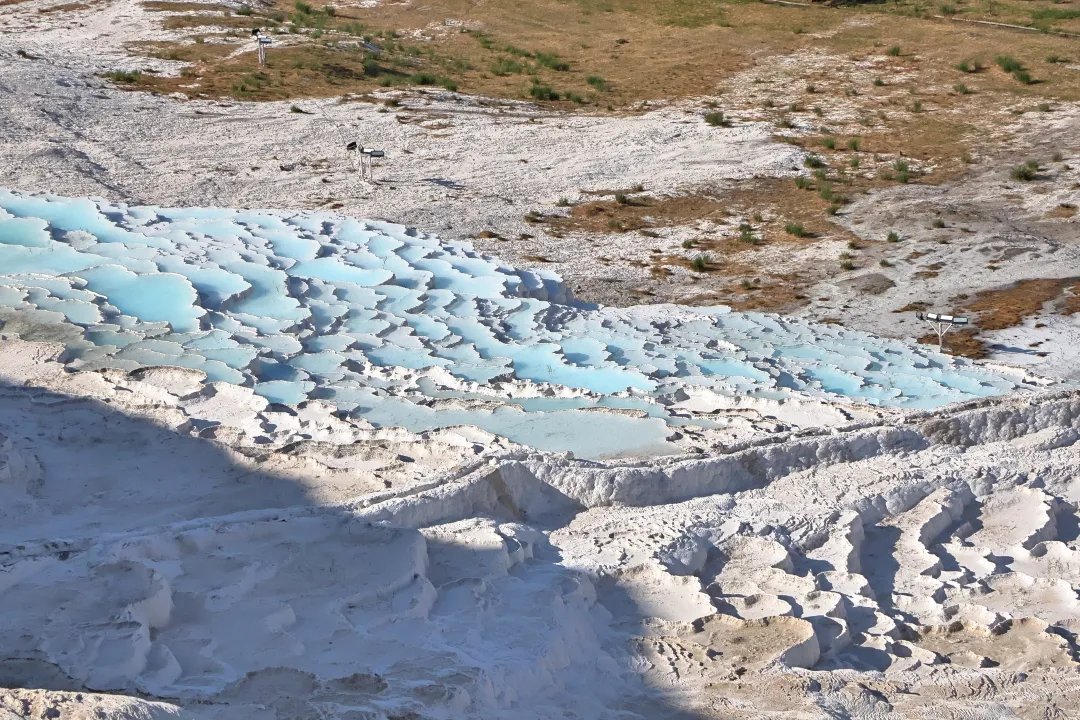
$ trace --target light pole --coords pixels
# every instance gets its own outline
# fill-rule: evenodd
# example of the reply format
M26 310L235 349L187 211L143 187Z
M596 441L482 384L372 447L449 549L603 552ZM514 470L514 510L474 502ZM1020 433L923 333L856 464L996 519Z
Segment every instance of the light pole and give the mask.
M934 330L938 337L939 352L943 350L943 338L948 331L958 326L965 326L970 323L969 318L956 316L933 313L920 312L916 312L916 318L927 322Z

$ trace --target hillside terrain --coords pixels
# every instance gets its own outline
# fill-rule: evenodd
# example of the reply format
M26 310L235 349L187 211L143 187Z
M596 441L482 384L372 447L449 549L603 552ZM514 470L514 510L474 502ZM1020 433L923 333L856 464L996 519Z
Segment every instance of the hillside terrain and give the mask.
M727 0L349 0L341 1L0 0L0 607L0 720L413 720L478 719L685 720L791 718L1072 718L1080 711L1080 241L1076 232L1080 190L1080 6L1047 0L839 3ZM917 311L956 313L972 320L938 343ZM357 147L385 151L362 169ZM257 36L269 39L265 66L257 60Z

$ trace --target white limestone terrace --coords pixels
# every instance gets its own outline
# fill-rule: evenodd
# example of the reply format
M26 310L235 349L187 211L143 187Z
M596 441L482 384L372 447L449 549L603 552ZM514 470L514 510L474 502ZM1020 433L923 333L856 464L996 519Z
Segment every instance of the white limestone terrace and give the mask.
M779 316L667 305L621 309L580 305L556 275L512 268L459 242L448 242L399 225L321 213L200 208L170 209L0 190L0 316L27 338L53 327L68 348L64 359L77 369L177 366L201 370L209 381L247 386L271 402L295 405L309 399L321 399L378 427L403 427L413 432L468 424L542 451L569 451L586 458L672 454L672 436L726 427L717 411L741 408L802 424L835 424L857 417L860 408L926 409L973 398L1004 394L1032 380L1020 373L948 357L905 342ZM808 403L819 409L801 414L795 409Z

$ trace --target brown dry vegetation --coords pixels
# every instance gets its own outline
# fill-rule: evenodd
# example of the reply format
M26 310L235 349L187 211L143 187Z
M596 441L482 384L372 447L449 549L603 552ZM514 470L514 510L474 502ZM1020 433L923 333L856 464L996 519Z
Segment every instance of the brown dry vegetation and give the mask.
M975 300L964 307L964 311L976 314L979 328L983 330L997 330L1017 326L1027 318L1041 311L1046 304L1061 297L1069 286L1075 287L1076 278L1068 279L1036 279L1019 281L1005 288L981 292L976 295Z

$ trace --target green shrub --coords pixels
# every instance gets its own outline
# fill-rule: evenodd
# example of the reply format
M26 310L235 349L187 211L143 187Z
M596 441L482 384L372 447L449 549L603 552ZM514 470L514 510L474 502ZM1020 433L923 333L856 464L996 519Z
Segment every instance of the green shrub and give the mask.
M1022 63L1011 57L1003 55L996 58L995 61L1002 70L1007 73L1012 73L1023 69Z
M860 147L860 139L857 137L853 137L848 140L847 146L848 150L853 151L858 151Z
M692 259L690 264L692 269L697 272L704 272L708 269L710 258L707 253L702 253L697 255Z
M553 70L560 71L568 71L570 67L569 63L560 59L558 55L554 53L548 53L538 52L533 55L538 63Z
M616 192L614 196L615 200L618 204L625 205L630 204L630 199L625 193L621 192Z
M855 266L853 262L849 260L843 260L841 263L841 269L848 271L855 269Z
M1038 168L1036 161L1029 161L1026 163L1012 168L1010 174L1012 179L1023 182L1027 182L1035 179Z
M297 11L304 15L311 14L312 10L312 6L308 3L302 0L298 0L293 4Z
M897 243L901 241L900 235L895 231L890 230L886 237L886 241L890 243Z
M711 126L727 127L731 124L721 111L712 111L705 114L704 119L707 124Z
M899 45L893 45L887 50L886 54L891 57L899 57L901 54L901 49Z
M932 227L936 229L941 229L946 227L945 221L940 218L935 218L932 223Z
M836 146L835 138L827 137L823 138L821 142L822 146L829 150L834 150Z
M803 165L808 168L823 168L827 165L820 157L811 154L806 157L803 162Z
M435 75L428 73L418 73L410 76L408 81L412 84L417 85L429 86L438 84L438 79Z
M797 188L801 190L805 190L810 188L811 183L809 179L803 176L797 176L795 179L795 184Z
M509 58L499 58L489 67L493 75L500 76L505 76L511 74L520 74L524 72L525 68L521 63Z
M962 83L958 83L953 86L953 90L957 93L961 95L966 95L971 93L971 90L967 86Z
M874 86L878 87L882 87L886 85L886 84L883 79L879 78L875 78L872 83Z
M116 82L131 83L135 82L141 77L141 72L137 70L135 71L114 71L106 73L104 76Z
M681 245L683 249L691 249L694 245L693 240L688 239L683 241L682 241Z
M236 11L238 15L245 16L249 16L253 15L253 10L249 5L243 5Z
M458 84L454 81L449 79L443 78L440 83L443 88L451 92L456 92L458 89Z
M918 113L922 111L922 100L916 100L911 103L910 108L911 112Z
M1050 112L1051 108L1050 104L1046 103L1041 103L1037 105L1037 110L1041 112Z
M1017 70L1012 73L1013 78L1019 82L1026 85L1030 85L1035 83L1035 81L1027 70Z
M780 128L793 128L794 124L788 116L784 115L775 120L775 125Z
M819 106L814 106L812 109L813 113L818 117L822 117L823 115L823 111L821 107Z
M603 77L596 75L591 75L586 78L587 84L600 91L606 91L610 89L610 85Z
M826 201L833 201L836 197L835 193L830 183L821 183L818 193L820 198Z
M965 59L963 60L955 66L957 70L966 73L976 73L981 71L984 67L977 61Z
M804 226L800 223L789 223L785 225L785 232L792 236L801 238L806 236L806 232Z
M849 166L855 169L859 168L860 164L860 159L857 157L852 157L849 161Z
M560 95L548 86L536 83L531 86L529 93L533 99L540 101L555 101L559 100Z

